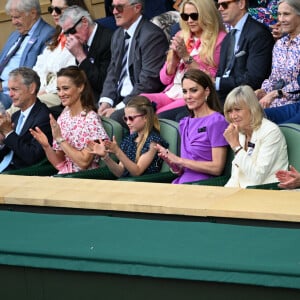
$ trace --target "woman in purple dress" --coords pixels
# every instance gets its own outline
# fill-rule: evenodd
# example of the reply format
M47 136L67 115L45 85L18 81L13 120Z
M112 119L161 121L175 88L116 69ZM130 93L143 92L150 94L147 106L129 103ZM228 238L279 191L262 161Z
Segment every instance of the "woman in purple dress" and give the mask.
M197 69L190 69L184 75L182 81L182 86L183 96L187 107L190 112L190 116L184 118L180 121L179 126L181 137L181 153L179 157L162 146L156 145L160 155L169 165L172 172L178 174L178 177L172 182L177 184L207 179L211 177L221 175L225 164L228 144L223 136L224 131L228 125L222 113L222 109L213 84L210 77L205 73Z

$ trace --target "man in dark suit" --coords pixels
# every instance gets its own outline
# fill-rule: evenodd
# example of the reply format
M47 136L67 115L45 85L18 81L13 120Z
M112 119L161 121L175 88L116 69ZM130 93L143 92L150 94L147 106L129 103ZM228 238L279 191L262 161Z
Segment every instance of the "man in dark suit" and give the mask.
M143 93L147 93L160 92L163 87L159 78L159 73L165 60L165 55L168 48L168 43L165 35L162 30L142 16L143 4L143 0L128 0L120 2L119 0L113 0L113 12L118 28L114 33L111 44L112 57L99 103L98 113L112 118L122 123L123 109L131 97ZM128 50L125 54L124 47L124 43L128 44ZM125 33L127 37L125 41Z
M230 24L235 31L234 37L235 41L230 63L228 64L231 34L229 33L224 39L222 43L221 50L220 61L216 77L216 88L221 101L224 102L227 95L232 89L240 85L249 85L255 90L259 88L265 78L268 78L271 70L272 52L274 41L271 33L267 27L250 17L247 12L248 8L248 0L219 0L217 5L223 19L224 23Z
M111 56L110 46L112 34L111 30L100 25L94 22L87 11L78 6L72 6L65 9L63 14L60 20L60 24L67 38L66 46L69 51L73 54L80 69L84 70L93 89L95 97L95 101L97 101L101 93L104 81L107 73L107 69L110 62Z
M35 65L38 55L41 54L46 45L46 42L50 39L54 32L54 28L52 27L41 18L41 10L39 0L28 0L24 1L14 0L8 0L5 7L6 12L12 18L12 24L16 27L15 31L11 33L0 55L0 100L7 109L11 106L11 100L8 94L8 75L10 71L21 66L33 67Z
M36 97L40 87L40 80L36 72L29 68L25 67L21 67L10 72L8 83L9 93L14 105L20 109L10 117L8 113L0 116L0 172L9 170L22 168L36 163L40 161L45 157L45 153L42 147L33 137L28 129L38 127L47 135L48 139L52 141L49 119L49 111L46 105L40 102Z

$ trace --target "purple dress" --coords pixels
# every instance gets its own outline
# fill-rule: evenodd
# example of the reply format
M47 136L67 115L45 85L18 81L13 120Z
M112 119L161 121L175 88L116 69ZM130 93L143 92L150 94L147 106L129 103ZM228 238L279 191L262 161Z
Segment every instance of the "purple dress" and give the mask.
M223 115L217 112L216 112L208 116L200 118L194 118L188 117L184 118L180 121L179 128L181 136L181 157L197 161L212 161L212 148L227 146L228 144L223 135L224 132L228 125ZM172 182L176 184L207 179L213 177L213 175L197 172L185 167L182 174Z

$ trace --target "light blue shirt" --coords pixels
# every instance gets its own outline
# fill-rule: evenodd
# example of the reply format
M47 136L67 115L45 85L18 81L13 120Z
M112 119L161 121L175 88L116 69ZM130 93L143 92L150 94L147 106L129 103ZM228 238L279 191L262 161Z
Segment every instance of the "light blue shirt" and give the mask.
M8 95L8 84L9 72L19 67L20 67L20 63L22 55L27 45L28 44L33 43L35 42L31 40L32 36L32 35L37 27L41 19L39 19L31 28L28 33L28 34L23 41L19 49L16 53L10 60L4 69L1 75L1 79L3 80L2 84L3 92ZM16 40L15 45L16 45L21 36L18 36L20 37ZM11 50L14 48L12 46Z
M130 78L128 70L128 60L129 54L128 52L127 61L127 71L126 76L124 80L120 94L124 97L128 95L129 95L133 88L132 81L131 83ZM128 40L129 44L128 48L130 52L131 46L131 42L137 27L142 18L142 16L141 16L128 28L127 32L130 36L130 38ZM99 104L103 102L109 103L112 107L113 105L113 100L107 97L101 97L99 101ZM125 103L121 102L114 108L119 109L121 109L125 107Z
M232 29L236 29L235 36L235 42L234 53L238 53L239 49L239 42L240 36L246 21L248 17L248 13L246 13L238 22L235 27L232 27ZM220 83L221 77L216 77L215 84L216 90L219 91L220 89ZM223 75L223 77L229 77L230 73L230 69L228 72Z

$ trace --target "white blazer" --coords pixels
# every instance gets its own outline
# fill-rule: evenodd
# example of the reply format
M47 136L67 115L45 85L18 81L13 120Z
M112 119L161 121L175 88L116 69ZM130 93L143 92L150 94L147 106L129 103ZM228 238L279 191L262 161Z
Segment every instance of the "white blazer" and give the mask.
M228 187L240 187L245 188L248 186L270 183L278 181L275 175L275 172L281 169L288 170L288 158L286 142L284 137L278 125L264 118L260 127L260 128L253 132L250 143L253 145L248 147L247 152L243 149L237 153L232 162L232 170L231 177L225 186ZM245 145L245 135L240 133L239 136L240 145Z

